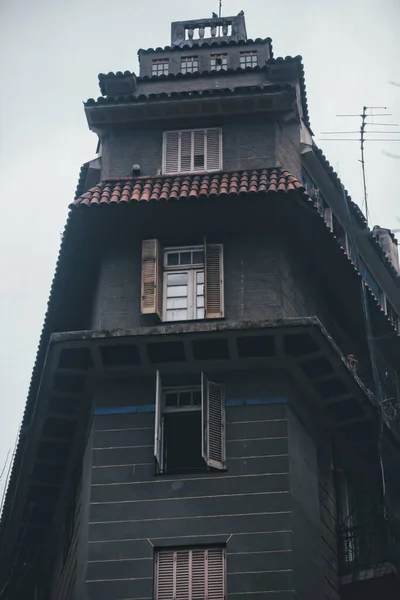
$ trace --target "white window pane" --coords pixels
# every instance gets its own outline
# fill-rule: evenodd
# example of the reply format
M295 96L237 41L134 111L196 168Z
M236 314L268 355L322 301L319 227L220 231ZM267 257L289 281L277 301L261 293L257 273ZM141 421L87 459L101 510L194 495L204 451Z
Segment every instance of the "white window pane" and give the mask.
M199 308L203 308L204 306L204 296L197 296L197 307Z
M187 308L187 299L186 297L180 298L182 297L178 298L168 298L167 301L167 308L168 310L175 309L180 309Z
M197 272L196 276L196 280L197 284L203 284L204 282L204 272Z
M198 284L197 287L197 295L199 296L204 295L204 285L202 284ZM181 293L180 295L182 295Z
M197 318L200 319L204 319L204 308L198 308L197 311Z
M188 273L169 273L167 276L167 285L170 286L178 286L187 285L188 281Z
M188 292L188 290L187 286L168 286L167 289L167 298L182 297L186 297Z
M187 320L187 311L185 310L170 310L172 311L167 310L167 321Z

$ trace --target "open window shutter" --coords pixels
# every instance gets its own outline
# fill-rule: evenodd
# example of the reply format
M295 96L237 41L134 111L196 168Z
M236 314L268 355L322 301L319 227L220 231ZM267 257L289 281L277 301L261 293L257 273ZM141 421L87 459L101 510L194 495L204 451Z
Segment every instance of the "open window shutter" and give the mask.
M162 263L163 257L162 249L158 240L152 239L142 241L142 263L141 286L141 314L157 314L160 319L162 319L162 289L163 267Z
M225 405L224 390L222 385L209 381L206 376L202 372L202 425L203 429L202 448L202 454L205 461L208 466L218 469L225 469Z
M154 454L157 468L160 473L163 471L163 436L162 419L161 406L162 386L160 374L157 369L156 376L156 390L155 407L154 440Z
M223 250L221 244L205 244L205 291L205 318L222 318L224 313L223 300Z
M174 131L172 132L164 132L164 143L163 152L164 166L163 170L164 174L171 174L179 172L179 132Z
M209 129L205 131L206 139L206 157L207 157L205 170L209 171L216 171L222 169L221 160L221 129Z

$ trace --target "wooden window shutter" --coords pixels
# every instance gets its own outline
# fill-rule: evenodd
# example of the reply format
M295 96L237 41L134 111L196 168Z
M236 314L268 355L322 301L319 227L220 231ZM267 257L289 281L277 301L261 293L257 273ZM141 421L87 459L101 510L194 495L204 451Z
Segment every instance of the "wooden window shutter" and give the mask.
M180 153L179 149L180 145L180 133L176 131L171 132L165 132L163 138L164 136L163 153L163 173L167 174L178 173L179 171L179 163Z
M205 318L221 318L224 316L223 295L223 248L221 244L207 244L206 241L204 245L205 255L205 305Z
M226 600L226 587L225 583L226 573L224 548L211 548L209 549L168 550L159 551L156 556L155 600Z
M208 466L218 469L224 469L226 460L225 423L225 403L224 390L222 385L208 380L204 373L202 373L202 382L201 386L202 398L202 430L203 434L202 441L202 454L205 461Z
M141 314L156 314L162 320L163 274L163 253L159 241L155 239L142 240L142 262L141 285Z
M222 158L221 153L222 144L221 129L210 129L206 130L206 171L216 171L222 169Z
M162 384L160 374L157 369L156 376L156 387L155 410L154 435L154 455L156 463L156 467L159 473L163 473L163 435L162 412Z
M179 131L180 141L180 159L179 163L178 172L184 173L192 171L192 147L193 149L192 140L192 131Z
M197 172L201 172L206 170L206 159L205 136L205 130L195 130L193 133L193 171Z
M213 549L206 550L206 594L207 592L206 598L211 599L219 599L223 600L225 597L225 554L223 548L217 548Z
M175 570L174 557L175 553L172 551L162 551L157 554L156 559L156 592L155 596L156 600L170 600L175 598L174 589L174 576Z

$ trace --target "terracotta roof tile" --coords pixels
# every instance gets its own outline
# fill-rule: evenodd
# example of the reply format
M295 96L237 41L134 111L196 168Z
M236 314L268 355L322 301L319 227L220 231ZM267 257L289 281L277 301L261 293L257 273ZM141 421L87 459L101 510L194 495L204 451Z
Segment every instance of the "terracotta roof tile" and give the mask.
M190 199L200 199L251 194L265 194L273 192L290 192L299 191L304 193L304 186L286 170L280 169L263 169L250 171L230 172L221 172L213 174L199 174L141 178L133 178L116 181L103 181L79 197L72 203L70 207L115 204L143 201L168 201Z

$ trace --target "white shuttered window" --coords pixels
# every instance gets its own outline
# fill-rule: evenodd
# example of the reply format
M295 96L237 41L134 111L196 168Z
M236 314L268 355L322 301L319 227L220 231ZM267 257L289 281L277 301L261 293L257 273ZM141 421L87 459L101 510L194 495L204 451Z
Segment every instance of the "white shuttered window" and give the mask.
M198 549L162 550L156 553L155 600L226 600L225 581L225 550L221 548Z
M163 174L169 174L205 172L217 171L222 169L222 133L220 128L210 128L206 129L202 129L175 131L165 132L163 142Z

